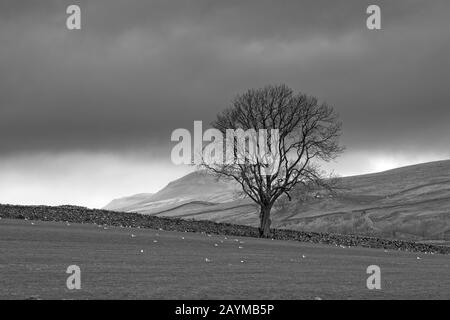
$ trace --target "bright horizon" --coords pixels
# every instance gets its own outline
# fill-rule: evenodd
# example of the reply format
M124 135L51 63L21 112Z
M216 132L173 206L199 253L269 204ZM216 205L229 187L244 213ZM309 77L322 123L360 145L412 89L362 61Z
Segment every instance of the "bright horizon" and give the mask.
M0 176L2 176L0 187L3 191L0 195L0 203L5 204L30 205L75 205L93 208L101 208L114 199L129 196L140 193L154 193L165 187L168 183L194 171L196 168L183 165L177 166L167 163L145 164L133 156L118 158L107 154L91 155L73 154L69 155L65 154L51 159L43 155L18 162L12 159L15 163L3 162L0 168ZM415 164L450 159L447 157L430 157L414 159L406 159L398 157L378 156L368 160L365 166L346 165L344 161L328 164L328 169L336 168L335 173L341 176L352 176L379 172ZM74 169L74 163L86 163L83 170ZM355 164L365 157L357 154ZM14 172L13 167L19 167L21 172ZM34 166L30 166L28 161L33 161ZM344 158L350 157L344 154Z

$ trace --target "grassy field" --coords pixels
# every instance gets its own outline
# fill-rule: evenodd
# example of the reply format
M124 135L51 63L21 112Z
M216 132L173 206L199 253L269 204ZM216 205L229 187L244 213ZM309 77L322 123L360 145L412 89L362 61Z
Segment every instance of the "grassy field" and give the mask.
M203 234L111 227L105 228L94 225L68 224L61 222L46 222L0 219L0 299L24 299L35 296L45 299L270 299L388 299L450 299L450 256L403 252L361 248L346 248L278 240L228 237ZM374 264L381 267L382 290L367 290L366 285L366 267ZM66 287L67 267L74 264L81 267L82 290L69 291Z

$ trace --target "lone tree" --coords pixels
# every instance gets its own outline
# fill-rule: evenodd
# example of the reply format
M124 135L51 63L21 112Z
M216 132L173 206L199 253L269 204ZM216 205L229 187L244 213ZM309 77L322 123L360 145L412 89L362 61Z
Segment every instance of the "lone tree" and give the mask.
M270 214L275 202L283 195L291 201L291 193L295 186L297 190L305 190L313 184L324 185L324 173L320 168L318 162L331 160L338 156L343 150L338 141L341 134L342 125L332 107L324 103L319 104L317 98L300 93L295 93L287 85L265 86L260 89L252 89L236 97L229 108L218 115L212 126L229 139L228 133L230 129L248 132L268 132L265 140L271 156L270 161L263 157L248 157L250 148L260 149L261 139L253 139L249 134L241 136L244 140L243 146L239 144L239 136L232 136L233 155L238 159L245 156L245 161L202 162L202 166L220 178L231 178L238 182L244 194L252 199L260 208L260 224L259 231L261 237L269 237L271 221ZM274 137L273 129L277 130L277 137Z

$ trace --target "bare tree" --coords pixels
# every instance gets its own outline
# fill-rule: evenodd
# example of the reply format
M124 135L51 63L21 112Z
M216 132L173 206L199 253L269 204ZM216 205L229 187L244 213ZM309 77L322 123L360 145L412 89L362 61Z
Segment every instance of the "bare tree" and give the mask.
M319 166L319 161L329 161L339 155L343 150L338 141L341 134L342 125L332 107L324 103L319 104L317 98L300 93L296 94L287 85L279 85L250 90L234 99L230 107L218 115L212 126L226 136L229 129L259 132L264 131L268 133L265 141L272 157L270 162L262 156L249 159L248 152L252 145L248 139L244 143L244 147L239 147L238 137L232 136L233 153L235 161L209 162L203 161L201 166L221 177L231 178L238 182L244 194L252 199L260 208L260 237L269 237L271 221L270 214L275 202L283 195L291 199L291 192L295 186L308 188L311 184L323 184L324 173ZM258 138L252 146L260 150L262 142ZM273 129L277 130L277 139L274 139ZM245 161L239 161L241 156L245 157Z

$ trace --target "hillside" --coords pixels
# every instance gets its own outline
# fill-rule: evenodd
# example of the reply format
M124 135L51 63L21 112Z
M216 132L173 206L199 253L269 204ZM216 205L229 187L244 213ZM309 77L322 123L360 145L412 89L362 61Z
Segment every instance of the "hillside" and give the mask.
M450 241L450 160L408 166L378 173L340 178L334 194L321 193L302 201L295 200L275 207L273 226L277 228L323 232L363 234L403 239ZM131 196L120 201L114 200L104 209L129 212L136 212L159 216L180 217L185 219L206 220L235 223L253 226L257 225L257 209L250 200L237 199L236 192L239 188L232 182L218 181L213 177L203 172L195 172L172 182L156 194L145 197Z
M233 183L229 182L219 181L212 176L198 170L168 184L165 188L154 194L141 194L114 200L104 207L103 209L130 212L135 212L147 214L158 214L185 206L206 207L220 203L224 203L232 201L237 189Z

